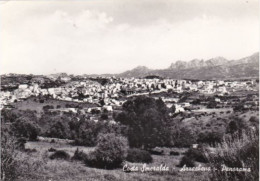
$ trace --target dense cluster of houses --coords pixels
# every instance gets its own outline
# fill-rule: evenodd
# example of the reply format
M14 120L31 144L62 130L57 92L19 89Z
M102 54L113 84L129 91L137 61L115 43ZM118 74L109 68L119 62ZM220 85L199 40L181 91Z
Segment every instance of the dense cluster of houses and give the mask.
M47 95L53 97L51 98L67 101L82 102L86 102L100 104L103 106L112 106L107 109L112 109L113 106L121 106L125 101L123 98L131 96L164 92L171 90L178 93L189 92L197 92L205 94L227 95L239 90L249 90L256 91L256 82L252 80L248 81L196 81L184 80L164 79L118 78L110 78L108 83L104 85L94 81L89 80L79 81L70 81L66 84L60 87L47 88L45 89L34 83L32 85L24 84L19 85L18 89L11 91L2 91L0 94L1 108L5 105L7 105L13 102L18 101L31 96L36 96ZM185 105L177 104L175 109L180 112L184 111ZM173 100L162 99L166 102L178 102L178 100L172 101Z

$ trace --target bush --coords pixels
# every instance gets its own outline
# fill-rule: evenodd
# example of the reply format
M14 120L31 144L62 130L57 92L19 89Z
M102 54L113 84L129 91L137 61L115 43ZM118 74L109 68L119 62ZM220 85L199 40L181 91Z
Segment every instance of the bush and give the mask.
M52 154L49 158L53 160L54 159L60 159L69 160L70 158L69 154L62 150L57 150L59 151L54 151L56 152Z
M103 120L107 120L108 118L108 114L106 113L102 113L101 116L102 121Z
M106 174L105 173L104 178L105 180L110 181L114 181L118 179L113 175L107 174Z
M208 152L207 155L209 161L212 167L217 168L212 170L212 176L211 180L221 181L224 180L241 180L245 181L258 180L259 178L259 136L258 132L250 131L245 133L244 131L240 136L239 134L233 135L229 135L225 136L223 142L216 147L216 151L214 153ZM235 168L250 168L251 172L229 172L221 171L224 164L226 167Z
M79 151L78 147L74 153L74 157L73 155L72 160L76 160L83 161L86 159L87 155L87 153L86 155L83 151Z
M57 105L56 107L57 109L61 108L61 105Z
M177 147L190 147L192 144L196 143L195 136L192 131L184 127L183 128L177 129L176 129L172 132L174 132L173 138L174 142L174 146Z
M1 137L1 178L0 180L15 180L18 176L19 175L17 171L18 167L18 164L16 160L15 159L17 153L16 152L16 138L9 135L5 135L1 133L2 134Z
M54 109L54 106L50 105L45 105L44 107L43 105L43 110L46 111L50 109Z
M153 149L149 150L150 153L154 155L163 155L164 154L164 150L160 149Z
M35 171L37 172L39 168L40 170L43 163L44 162L40 159L36 160L27 153L23 151L28 151L26 149L22 151L16 137L13 136L8 133L7 133L5 129L4 132L1 132L1 176L0 180L6 181L23 180L32 180L27 178ZM30 150L30 151L34 151L34 149ZM2 130L0 131L3 131L3 127Z
M151 163L153 159L152 158L151 154L147 151L139 149L133 148L135 149L129 149L127 155L126 160L130 162L145 163Z
M195 161L204 163L208 163L208 160L204 153L204 149L202 148L190 148L185 154L190 160L194 160Z
M51 137L64 139L68 139L70 135L69 125L64 121L60 121L60 120L54 123L53 124L50 129L48 133L48 136Z
M101 134L99 135L97 147L95 151L87 155L85 162L88 166L109 169L116 168L120 167L122 163L125 159L127 154L128 144L127 139L121 136L117 136L113 133L108 133L110 134Z
M37 152L37 150L35 149L24 149L25 152L30 153Z
M174 151L170 151L170 155L179 156L181 154L178 152Z
M214 145L213 146L222 141L223 135L221 132L203 132L205 133L200 133L198 136L197 142L200 143L206 143L210 145Z
M49 152L53 152L57 151L57 150L51 147L52 148L48 149Z
M258 118L254 116L250 117L249 121L251 125L255 127L257 129L259 129L259 118Z
M185 165L188 167L194 167L195 165L194 160L193 160L189 158L185 155L186 156L183 156L180 162L177 166L179 167L183 167Z
M37 137L40 131L40 127L39 129L38 125L26 118L23 118L16 120L11 126L14 133L16 137L20 138L22 137L30 140L33 141L37 140Z
M249 121L246 121L245 119L238 117L230 117L231 120L228 125L226 129L226 133L231 134L231 135L234 134L238 134L240 136L242 135L243 131L249 131Z

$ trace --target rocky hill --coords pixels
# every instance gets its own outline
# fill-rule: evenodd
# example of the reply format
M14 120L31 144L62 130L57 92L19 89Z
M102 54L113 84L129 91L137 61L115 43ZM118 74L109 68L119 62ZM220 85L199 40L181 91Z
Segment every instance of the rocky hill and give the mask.
M187 62L183 61L177 61L171 64L169 68L157 70L153 70L143 66L139 66L132 70L127 71L116 75L118 77L144 77L150 75L156 75L156 76L172 78L177 79L197 79L201 80L210 79L227 79L246 78L259 77L259 53L255 53L255 54L241 59L235 60L228 60L222 57L218 57L207 60L203 60L195 59Z

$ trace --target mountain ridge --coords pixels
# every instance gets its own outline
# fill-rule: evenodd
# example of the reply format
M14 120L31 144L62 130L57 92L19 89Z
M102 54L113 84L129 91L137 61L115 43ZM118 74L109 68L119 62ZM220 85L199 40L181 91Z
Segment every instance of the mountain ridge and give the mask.
M217 57L206 60L200 59L193 59L187 62L179 60L171 64L168 68L164 69L150 69L144 66L139 66L131 70L129 70L119 74L114 74L115 76L128 78L133 77L137 78L140 77L146 77L144 76L154 75L162 77L182 79L225 79L232 78L255 77L259 77L259 51L249 56L240 59L234 60L228 60L223 57Z

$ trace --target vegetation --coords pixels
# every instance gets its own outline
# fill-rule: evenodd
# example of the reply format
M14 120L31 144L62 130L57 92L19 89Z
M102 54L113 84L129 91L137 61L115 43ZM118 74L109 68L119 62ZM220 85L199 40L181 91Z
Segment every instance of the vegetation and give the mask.
M38 125L33 122L32 122L25 118L18 118L12 125L12 130L16 136L16 137L21 138L25 138L31 140L37 140L37 137L40 131Z
M245 110L232 112L225 109L216 109L204 112L188 111L182 113L174 114L176 107L167 108L162 100L144 96L130 98L125 102L122 109L113 112L113 116L116 122L110 123L112 113L107 111L95 111L83 114L79 111L76 113L48 112L56 106L51 107L47 97L41 108L42 113L38 114L37 111L11 109L3 109L1 119L2 126L1 153L2 160L1 165L1 180L42 180L46 179L59 180L67 180L66 175L71 179L85 180L94 177L102 180L134 180L142 178L142 180L177 179L190 178L185 174L180 176L181 173L148 173L141 176L134 172L126 176L120 169L124 163L142 165L139 163L146 163L150 166L158 165L165 163L171 166L183 166L192 167L200 164L222 169L222 164L231 168L250 167L251 172L221 172L213 170L210 178L200 178L197 180L257 180L259 171L258 162L259 158L258 151L258 112ZM207 106L206 100L212 100L206 97L192 103ZM192 95L180 94L181 101L189 101ZM67 107L76 107L80 105L74 104L67 104ZM41 145L43 147L30 147L30 144ZM96 168L115 169L110 171L102 170ZM75 169L84 170L83 174ZM199 143L197 148L191 145ZM86 164L80 164L76 161L81 161ZM61 167L68 172L62 172ZM195 178L193 174L189 180ZM61 104L61 109L66 106ZM41 171L33 171L38 168ZM76 174L81 174L80 178Z
M195 163L194 160L193 160L186 156L183 156L180 162L177 166L179 167L183 167L185 165L188 167L195 167Z
M54 152L49 158L53 160L54 159L60 159L69 160L70 158L69 154L62 150L58 150Z
M223 137L223 133L214 131L210 132L208 132L200 133L198 136L197 142L200 143L205 143L213 146L216 145L216 144L221 142Z
M167 122L167 118L166 114L167 112L167 108L161 99L155 100L155 99L143 96L140 96L128 101L123 105L123 112L119 114L115 119L122 124L128 126L128 130L127 135L130 147L145 148L145 149L152 148L156 146L162 146L166 144L168 140L167 132L168 132L166 124Z
M196 138L194 134L190 129L183 127L181 128L177 126L178 127L171 127L172 129L171 133L172 135L172 139L174 143L174 146L179 147L189 147L193 144L196 143Z
M248 132L243 132L241 136L237 134L232 136L229 135L225 136L223 142L219 144L216 148L216 152L214 153L207 152L207 156L210 163L212 167L219 168L215 170L212 168L212 180L241 180L245 181L258 180L259 178L259 141L258 132L252 131ZM222 171L225 167L234 168L241 168L250 169L250 171L232 171L234 172L226 171Z
M110 169L120 167L122 163L125 159L127 155L128 144L126 138L125 138L121 136L116 136L115 134L111 133L109 134L103 134L99 135L98 144L95 151L87 155L85 162L88 166L100 168Z
M72 156L72 160L74 160L85 161L85 160L87 156L88 155L83 152L84 151L79 151L78 147L75 152L73 158Z
M10 137L10 135L4 134L2 134L1 137L1 180L4 180L9 181L14 180L17 176L18 178L17 171L18 167L18 163L15 159L16 155L16 140L14 137Z
M127 155L126 160L130 162L145 163L151 163L153 159L152 158L151 154L147 151L134 148L133 149L129 149Z
M179 156L181 154L178 152L174 151L170 151L170 155Z
M208 163L208 161L204 153L205 153L205 149L201 146L198 148L190 148L186 153L185 151L185 156L191 160L203 163Z

